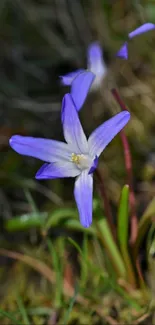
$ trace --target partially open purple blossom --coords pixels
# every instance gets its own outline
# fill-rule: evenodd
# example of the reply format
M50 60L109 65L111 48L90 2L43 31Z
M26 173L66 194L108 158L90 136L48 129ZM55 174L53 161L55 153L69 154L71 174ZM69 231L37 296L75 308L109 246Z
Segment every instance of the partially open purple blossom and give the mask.
M90 44L87 50L87 67L88 71L92 72L96 76L92 85L92 88L90 89L96 89L100 84L107 72L107 68L103 59L102 50L100 45L98 42L94 42ZM85 71L84 69L80 69L73 72L67 74L63 76L60 76L62 84L65 85L71 85L74 79L81 73ZM91 83L90 86L91 88Z
M155 29L155 25L152 23L146 23L137 28L133 31L128 34L128 38L130 39L134 38L134 37L149 31ZM117 52L116 56L121 57L123 59L128 59L128 42L126 41L122 46L118 52Z
M95 89L99 87L101 83L107 72L107 68L105 63L103 59L103 55L101 47L99 43L97 42L95 42L89 45L87 52L88 70L89 70L96 75L94 76L96 76L92 86L92 89Z
M126 125L130 118L130 113L126 111L121 112L111 118L100 126L91 134L87 140L80 122L77 110L70 94L66 94L63 99L62 106L62 123L64 135L66 142L60 142L60 141L15 135L10 138L10 145L17 153L34 157L46 162L39 170L36 175L36 179L51 179L69 177L77 177L76 182L75 180L74 194L78 209L81 223L84 227L89 227L92 222L92 206L93 184L93 173L97 166L99 156L105 148L118 133Z

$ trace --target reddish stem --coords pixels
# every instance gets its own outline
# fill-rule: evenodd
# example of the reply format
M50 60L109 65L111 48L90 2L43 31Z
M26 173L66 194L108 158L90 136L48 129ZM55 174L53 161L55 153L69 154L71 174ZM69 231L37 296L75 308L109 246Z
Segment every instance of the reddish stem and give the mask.
M128 110L125 104L121 98L118 92L114 87L111 91L115 99L119 105L122 110L127 110L128 112Z
M128 182L130 189L130 194L129 201L130 199L131 217L131 234L130 241L132 245L135 241L137 236L138 228L138 220L136 214L135 201L136 203L133 187L133 180L132 165L132 161L130 149L129 145L128 140L123 130L120 133L122 143L124 151L124 157L126 170L127 174ZM115 89L111 89L112 93L115 99L123 111L128 109L122 100L117 90Z
M113 222L113 218L110 205L109 202L106 192L105 188L104 183L103 175L100 172L98 168L97 168L95 173L97 177L98 181L97 183L100 194L103 199L104 204L104 208L108 223L112 233L114 240L116 240L116 230Z

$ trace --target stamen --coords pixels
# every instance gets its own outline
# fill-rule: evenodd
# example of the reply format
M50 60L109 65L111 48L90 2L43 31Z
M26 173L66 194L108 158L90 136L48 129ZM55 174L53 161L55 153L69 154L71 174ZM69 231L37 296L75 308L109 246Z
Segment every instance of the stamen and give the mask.
M87 155L79 154L72 153L71 157L71 161L77 165L81 170L89 168L90 164L90 160L88 156Z
M74 153L72 153L71 158L72 162L73 162L78 165L80 162L80 156L82 155L78 155Z

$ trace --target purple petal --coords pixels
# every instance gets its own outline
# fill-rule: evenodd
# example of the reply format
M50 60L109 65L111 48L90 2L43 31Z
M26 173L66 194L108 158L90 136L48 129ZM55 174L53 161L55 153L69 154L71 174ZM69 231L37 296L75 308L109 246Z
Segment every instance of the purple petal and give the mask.
M121 57L123 59L127 59L128 57L128 45L126 41L124 44L116 54L116 56Z
M144 24L128 34L128 36L130 39L136 36L146 32L150 30L155 29L155 25L152 23L146 23Z
M129 121L130 117L130 113L128 111L124 111L119 113L104 123L95 130L90 136L88 140L89 149L90 151L89 152L92 157L99 156L101 153L105 148L111 141L122 129L127 123Z
M81 173L80 169L78 169L74 163L65 161L60 161L58 162L57 162L49 164L43 164L43 165L38 171L35 177L37 179L51 179L69 177L73 177L77 176Z
M61 82L63 85L70 86L75 78L81 73L85 71L84 69L79 69L73 72L71 72L63 76L60 76L61 80Z
M77 179L75 183L74 194L75 198L79 213L80 221L81 225L87 228L90 226L92 222L92 204L93 184L93 179L92 175L88 175L88 171L86 170L81 173L81 174Z
M102 49L99 43L98 42L94 42L88 47L87 56L88 65L88 69L96 75L96 77L95 81L98 80L98 83L102 80L105 75L107 71L107 68L103 59L103 56Z
M99 43L98 42L94 42L90 44L87 51L87 58L89 61L89 63L93 65L95 62L102 61L103 54L102 53L102 49Z
M79 118L78 114L70 94L66 94L63 99L62 104L62 120L64 135L66 141L70 146L72 148L72 152L77 154L78 153L88 153L88 143L82 127Z
M96 156L90 169L88 173L88 174L92 174L94 172L98 165L98 157Z
M137 28L133 31L128 34L129 39L133 39L132 38L141 34L149 31L155 29L155 25L151 23L146 23L141 26ZM116 56L120 57L124 59L127 59L128 57L128 44L129 43L125 42L118 52L117 51Z
M23 155L30 156L37 158L46 162L54 162L60 159L68 160L71 156L71 151L66 143L61 142L53 140L47 139L38 138L22 136L18 135L13 135L9 141L11 147L18 153Z
M88 93L93 81L95 77L95 76L92 72L86 71L77 76L72 83L71 90L71 95L75 105L78 111L81 109L82 105L83 105Z

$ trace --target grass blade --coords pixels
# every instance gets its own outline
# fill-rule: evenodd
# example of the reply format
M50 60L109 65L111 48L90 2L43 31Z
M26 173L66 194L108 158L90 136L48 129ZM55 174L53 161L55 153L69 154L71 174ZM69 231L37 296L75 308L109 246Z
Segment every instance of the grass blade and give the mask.
M76 215L77 215L76 211L74 209L70 208L66 209L59 209L58 211L58 209L52 212L49 217L46 224L45 225L45 230L47 231L49 228L57 226L62 221L63 221L68 218L72 218Z
M47 242L48 248L52 258L52 262L54 269L56 277L56 287L57 289L55 294L55 298L56 302L55 303L58 308L62 305L62 298L63 288L62 271L62 266L58 256L57 252L50 239L48 239Z
M79 245L70 237L68 237L68 241L74 246L82 257L83 257L83 253Z
M9 313L1 309L0 310L0 315L1 315L11 320L13 325L21 325L21 322L18 322L10 312Z
M117 222L118 220L118 226L117 230L118 238L119 243L122 256L126 266L127 271L128 269L127 275L129 283L134 287L136 286L136 281L135 276L132 265L128 250L128 238L129 218L128 204L129 200L129 186L127 185L125 185L122 190L121 195L118 212L118 217Z
M22 317L22 321L23 325L30 325L30 322L28 317L27 312L24 305L22 300L20 296L18 294L16 301L17 299L17 304L21 315Z
M84 288L85 288L87 282L88 276L88 262L87 264L88 256L88 237L85 233L84 235L83 245L82 249L83 253L83 258L81 260L81 287Z
M153 198L151 202L149 204L142 216L140 222L139 221L138 232L137 239L134 246L134 252L135 258L136 258L140 244L148 228L150 223L151 223L151 217L154 217L155 213L155 198Z
M118 277L126 278L127 274L123 259L122 258L114 240L106 219L101 219L101 220L97 222L98 231L99 231L100 238L103 244L106 248L107 249L107 253L109 256L112 264L114 268L117 273Z
M125 185L122 190L121 195L118 212L118 220L117 218L118 224L117 231L119 243L121 248L125 246L126 248L128 244L128 237L129 215L128 208L129 190L129 186L127 185Z
M32 212L37 213L39 213L39 210L38 210L31 194L29 190L30 189L24 189L25 195L29 204L31 208Z
M11 219L6 221L4 224L4 228L8 231L12 232L14 231L18 231L25 230L33 228L41 228L43 227L48 215L46 212L41 212L43 213L30 213L22 215L18 217L15 217Z
M75 289L74 295L73 296L70 300L69 307L64 318L64 325L67 325L69 320L70 314L73 308L74 304L75 303L78 292L78 286L76 286Z

